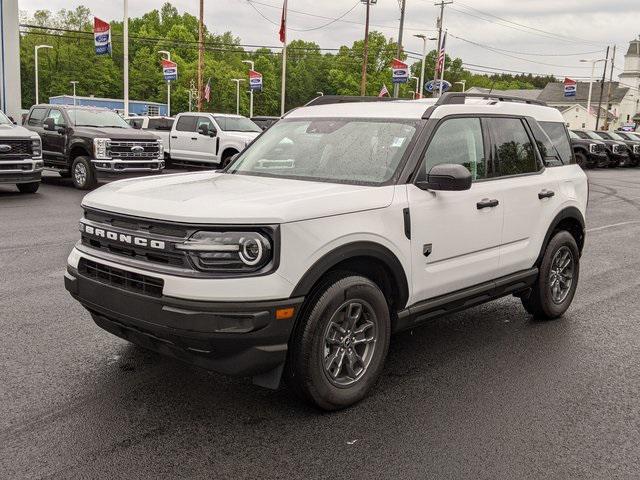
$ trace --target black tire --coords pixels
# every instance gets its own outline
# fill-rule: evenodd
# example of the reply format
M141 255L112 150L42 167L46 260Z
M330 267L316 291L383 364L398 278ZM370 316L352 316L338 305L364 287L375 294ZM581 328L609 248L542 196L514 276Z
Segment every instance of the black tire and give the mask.
M165 153L164 156L165 165L165 169L174 167L173 166L172 161L170 155L167 153Z
M285 375L286 382L300 397L322 409L330 411L347 407L356 403L366 396L379 379L388 350L390 335L390 317L388 304L382 292L376 284L366 278L345 272L330 275L316 288L307 301L291 337ZM353 352L360 355L363 361L351 383L339 385L339 382L349 382L348 364L352 372L356 372L350 359L355 358ZM335 326L347 327L349 316L346 312L354 312L352 318L360 318L353 326L341 334ZM363 328L363 323L373 323L375 327L369 326L364 330L349 337L345 333ZM334 358L326 371L327 360ZM361 309L359 317L356 312L358 303ZM326 343L328 334L331 338L331 344ZM371 339L366 344L364 339L370 335ZM331 322L335 318L340 318L340 322ZM335 375L330 371L335 369ZM346 373L341 377L340 372Z
M580 167L584 169L588 168L588 162L587 158L585 154L581 152L576 152L575 155L576 162Z
M18 189L21 193L36 193L39 188L40 184L39 180L38 182L22 183L16 185Z
M233 156L238 154L238 152L234 150L229 150L225 151L221 160L220 167L221 168L225 168L231 163L232 159Z
M79 156L74 159L71 169L71 177L75 187L82 190L88 190L94 188L97 184L96 172L89 158L84 156Z
M522 303L526 311L538 319L549 320L561 317L567 311L573 300L579 279L580 261L580 254L574 237L568 231L559 231L550 240L545 251L539 270L539 275L529 294L522 297ZM563 270L563 274L559 275L555 273L558 269L556 262L557 257L569 252L571 263ZM566 286L567 290L561 295L556 295ZM571 277L570 286L566 285L569 273ZM554 285L558 285L558 291L553 291Z

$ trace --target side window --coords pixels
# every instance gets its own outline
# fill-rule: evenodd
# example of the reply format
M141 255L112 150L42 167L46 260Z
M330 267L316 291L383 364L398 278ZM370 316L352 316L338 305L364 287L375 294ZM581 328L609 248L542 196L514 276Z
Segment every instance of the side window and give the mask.
M433 166L440 164L459 164L464 166L471 172L473 181L491 177L492 173L487 163L484 147L481 123L480 118L454 118L445 121L440 125L431 140L426 152L418 178L424 179Z
M215 128L212 121L207 117L198 117L197 125L196 130L199 130L201 125L207 125L208 127L209 132L213 131L216 129Z
M575 163L573 155L573 151L570 142L567 129L563 123L557 122L540 122L539 125L549 138L556 150L562 164L565 165Z
M196 132L196 126L197 116L181 116L178 120L176 126L176 130L181 131Z
M46 113L47 109L45 108L34 108L31 113L28 120L28 125L33 126L37 126L41 125Z
M65 121L61 111L57 109L51 109L49 113L49 118L53 119L56 126L60 126L65 124Z
M143 125L143 119L130 119L129 122L129 124L133 127L137 129L141 129Z
M488 120L491 126L492 135L494 159L497 163L497 169L500 176L507 176L538 172L541 169L536 156L534 146L521 119L515 118L492 118Z

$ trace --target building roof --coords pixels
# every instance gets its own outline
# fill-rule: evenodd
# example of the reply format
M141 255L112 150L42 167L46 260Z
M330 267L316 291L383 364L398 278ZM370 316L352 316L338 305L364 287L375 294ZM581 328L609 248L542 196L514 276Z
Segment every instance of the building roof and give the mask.
M491 93L496 95L501 94L507 96L511 96L523 98L530 100L538 100L542 89L510 89L502 90L485 88L477 87L472 87L466 90L467 93L478 93L487 94Z
M574 108L579 107L586 111L586 103L584 104L578 103L580 104L568 105L561 106L555 107L563 114L573 109ZM611 112L607 110L603 107L600 107L600 117L605 119L605 115L607 116L609 121L617 120L615 119L619 118ZM596 117L598 109L597 105L592 105L593 116Z
M573 104L577 103L586 104L588 100L589 82L577 82L576 87L576 95L573 97L564 97L564 87L563 83L557 82L547 84L540 94L538 99L552 105L555 104ZM611 82L611 103L620 103L629 91L628 87L621 86L619 82ZM592 92L592 104L599 104L601 82L594 81ZM605 82L603 92L603 102L606 101L609 82Z
M124 103L124 99L107 98L90 96L76 96L75 98L78 100L103 101L108 102L120 102ZM129 99L129 103L149 105L163 106L167 104L150 101L134 100ZM68 99L73 100L73 95L59 95L49 97L51 101L51 99Z

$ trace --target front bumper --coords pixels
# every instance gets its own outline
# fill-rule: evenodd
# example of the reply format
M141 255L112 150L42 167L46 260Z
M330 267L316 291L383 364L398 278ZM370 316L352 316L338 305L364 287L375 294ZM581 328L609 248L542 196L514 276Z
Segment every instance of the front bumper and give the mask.
M97 160L93 159L91 161L96 171L106 173L113 173L117 174L126 173L154 172L158 172L163 170L165 166L165 161L160 159L138 160Z
M15 183L29 183L41 181L41 176L43 169L43 163L41 159L25 159L23 160L12 160L0 161L0 183L14 184Z
M257 376L274 370L283 365L286 359L288 341L303 298L263 302L211 302L183 300L163 295L156 297L132 292L89 277L69 265L65 278L65 287L91 314L97 325L117 336L149 349L211 370L230 375ZM276 309L294 308L293 316L285 320L276 319Z
M607 166L609 163L609 159L606 151L600 151L602 152L590 153L588 155L587 160L590 166Z

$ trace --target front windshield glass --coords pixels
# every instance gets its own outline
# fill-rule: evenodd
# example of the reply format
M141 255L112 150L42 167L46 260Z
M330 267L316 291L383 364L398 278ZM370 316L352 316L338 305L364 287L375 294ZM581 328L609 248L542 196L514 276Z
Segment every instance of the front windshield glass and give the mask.
M219 127L224 131L249 132L262 132L262 129L252 121L250 119L243 117L226 117L220 116L214 118Z
M0 125L5 125L7 124L12 125L13 123L4 113L0 111Z
M70 108L68 111L69 117L75 126L102 127L125 128L131 128L131 126L121 117L115 112L108 110L94 110L74 108Z
M232 164L227 173L254 175L357 184L381 184L391 179L397 169L401 159L416 131L416 121L345 119L301 119L280 121L268 130Z
M573 133L580 138L585 139L592 139L594 138L600 140L602 139L598 137L594 137L588 134L587 132L583 131L572 131L572 133Z
M590 131L586 131L588 132L584 132L588 135L588 137L592 139L601 140L606 139L606 137L600 136L598 133Z
M581 138L580 136L573 131L569 130L569 134L570 138L574 139L578 139Z
M621 137L621 136L614 132L607 132L608 135L613 139L621 141L624 141L625 139Z

